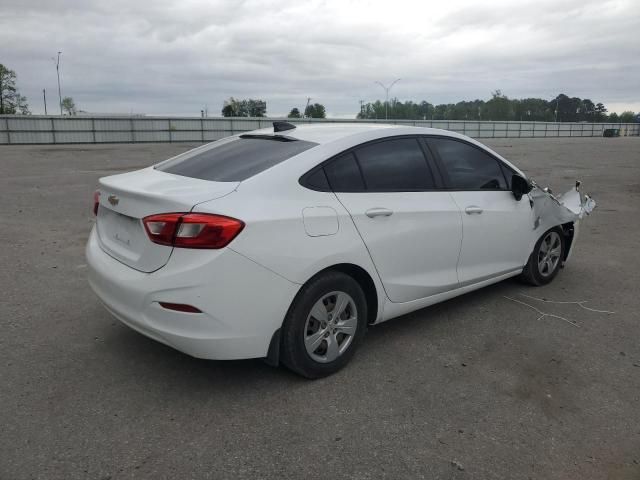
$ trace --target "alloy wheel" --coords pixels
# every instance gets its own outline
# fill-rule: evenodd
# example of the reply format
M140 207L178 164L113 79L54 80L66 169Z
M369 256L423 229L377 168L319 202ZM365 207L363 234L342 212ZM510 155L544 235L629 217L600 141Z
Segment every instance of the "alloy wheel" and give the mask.
M538 253L538 270L541 276L548 277L553 274L560 260L562 249L562 242L559 233L555 231L551 231L545 236L540 245Z
M346 352L353 340L358 326L357 310L356 305L351 296L344 292L334 291L323 296L314 304L306 320L304 331L304 342L307 353L315 361L321 363L331 362Z

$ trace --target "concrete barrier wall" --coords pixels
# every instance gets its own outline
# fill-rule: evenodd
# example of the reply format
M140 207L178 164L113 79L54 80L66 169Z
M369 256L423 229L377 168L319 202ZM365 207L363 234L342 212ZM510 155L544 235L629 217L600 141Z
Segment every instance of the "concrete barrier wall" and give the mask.
M640 124L545 122L454 121L436 120L387 120L315 119L294 120L290 119L261 118L115 117L79 116L71 117L49 116L0 116L0 144L62 144L85 143L132 143L155 142L209 142L231 135L261 128L271 127L274 120L285 120L295 124L308 123L386 123L438 128L457 132L476 138L584 137L602 136L605 129L618 128L621 136L640 136Z

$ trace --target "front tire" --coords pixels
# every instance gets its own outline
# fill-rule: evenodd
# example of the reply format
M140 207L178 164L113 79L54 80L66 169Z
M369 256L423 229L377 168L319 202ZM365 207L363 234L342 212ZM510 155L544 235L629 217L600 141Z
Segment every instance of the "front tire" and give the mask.
M329 271L316 276L303 286L291 306L283 324L283 331L281 357L282 363L294 372L311 379L320 378L333 374L345 366L353 356L365 332L367 324L367 305L365 295L359 284L351 277L341 272Z
M566 245L564 233L560 227L554 227L543 234L536 244L532 253L521 275L521 279L527 283L536 286L541 286L550 283L558 273L562 265L563 260L565 256L565 245Z

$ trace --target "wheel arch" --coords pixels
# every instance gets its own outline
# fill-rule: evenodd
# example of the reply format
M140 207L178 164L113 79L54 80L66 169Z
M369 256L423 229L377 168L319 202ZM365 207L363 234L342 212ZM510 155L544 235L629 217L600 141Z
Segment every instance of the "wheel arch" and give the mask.
M319 274L332 270L335 271L339 271L352 277L362 288L366 298L367 304L367 323L371 324L376 322L378 315L379 301L377 289L372 277L366 270L359 266L349 263L341 263L323 269Z
M379 301L380 299L376 285L370 273L360 266L350 263L339 263L323 268L308 278L301 286L301 288L316 277L329 271L337 271L345 274L353 278L360 286L364 292L367 304L367 324L373 324L377 320L379 312ZM270 365L275 366L279 365L281 333L281 328L278 328L273 335L268 350L267 356L264 360ZM289 308L293 305L294 297Z
M570 252L573 245L573 241L575 236L575 227L574 222L570 222L560 225L564 235L565 243L565 247L562 264L564 265L568 258Z

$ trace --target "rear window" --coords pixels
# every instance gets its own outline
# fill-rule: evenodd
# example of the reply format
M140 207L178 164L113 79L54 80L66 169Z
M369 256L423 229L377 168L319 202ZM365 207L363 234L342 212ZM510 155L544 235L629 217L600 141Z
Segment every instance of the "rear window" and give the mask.
M265 136L252 136L246 135L226 142L214 143L211 148L183 158L179 158L159 165L157 169L168 173L205 180L224 182L233 182L242 181L317 145L316 143L293 139L289 137Z

